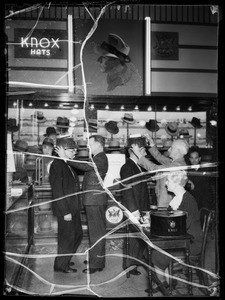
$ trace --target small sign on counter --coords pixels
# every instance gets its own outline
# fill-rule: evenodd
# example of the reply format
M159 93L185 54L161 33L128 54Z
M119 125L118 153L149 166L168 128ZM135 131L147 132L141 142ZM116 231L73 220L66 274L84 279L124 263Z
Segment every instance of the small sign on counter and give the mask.
M23 189L21 188L11 188L11 196L14 197L18 197L22 195L23 193Z

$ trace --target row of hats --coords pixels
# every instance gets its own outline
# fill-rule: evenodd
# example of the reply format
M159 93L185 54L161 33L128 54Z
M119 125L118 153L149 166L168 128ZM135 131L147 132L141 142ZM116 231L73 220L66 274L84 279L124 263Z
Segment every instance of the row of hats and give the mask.
M178 127L176 122L167 123L165 129L168 134L174 136L178 135ZM117 125L117 122L113 121L108 121L110 122L106 122L105 127L107 131L113 134L117 134L119 131L119 129ZM69 119L65 117L58 117L57 119L56 126L59 128L69 128ZM158 121L154 120L149 120L145 125L148 130L154 132L158 131L159 130ZM16 125L16 120L14 119L9 119L8 122L8 130L11 131L18 131L20 125ZM126 113L125 113L123 118L121 118L124 122L129 124L133 124L136 122L134 119L132 114ZM202 126L200 123L200 119L193 117L191 121L189 123L195 128L201 128ZM37 111L33 116L35 116L37 121L40 122L45 122L46 118L44 117L42 112ZM97 120L93 119L89 120L89 127L94 128L92 129L97 129ZM45 137L47 135L53 134L57 134L53 126L48 129L47 127L47 130L51 131L51 133L46 131Z
M42 123L46 122L46 118L44 117L43 112L39 111L35 111L33 115L31 115L31 119L32 119L38 123ZM65 117L58 117L56 122L56 126L60 128L69 128L69 119Z
M68 138L66 139L61 139L57 140L57 145L63 145L68 148L77 148L78 152L78 157L82 159L85 159L89 157L89 150L87 147L87 142L83 140L79 140L77 144L76 146L76 144L72 138ZM13 146L13 151L24 152L31 152L33 151L28 151L29 147L27 142L23 140L17 140ZM46 145L54 147L54 142L51 138L47 137L43 140L43 141L42 145Z
M13 145L13 150L15 151L24 152L28 151L29 147L27 142L24 140L20 140L20 139L16 141ZM47 137L43 140L42 145L48 145L54 147L54 142L51 138ZM31 146L30 148L31 150L34 149L34 146Z

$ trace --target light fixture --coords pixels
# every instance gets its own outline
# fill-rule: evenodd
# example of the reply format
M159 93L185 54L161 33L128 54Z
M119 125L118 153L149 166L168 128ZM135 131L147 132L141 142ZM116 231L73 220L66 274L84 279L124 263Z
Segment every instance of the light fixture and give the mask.
M139 110L138 105L136 105L134 109L137 110Z
M180 111L180 106L177 106L176 109L178 111Z
M75 103L74 108L78 108L79 107L77 103L76 105Z
M120 110L124 110L124 106L123 104L120 108Z
M73 69L74 62L73 61L73 55L74 51L73 46L74 45L73 40L73 17L70 13L68 16L68 83L69 87L68 91L71 93L75 92L74 91L74 86L73 84L74 80L73 75L74 74Z
M15 102L13 102L13 106L16 107L17 105L17 103Z
M217 121L215 120L211 120L210 123L212 126L216 126L217 125Z
M145 94L147 95L151 95L151 18L149 17L145 17Z
M152 111L152 107L150 105L147 110L150 111Z
M47 107L48 107L48 103L45 103L44 106Z
M188 109L188 111L192 111L192 106L189 106Z
M95 108L93 104L91 104L90 109L93 110Z
M107 111L109 109L109 105L106 105L105 108Z
M197 137L200 138L201 136L201 134L199 133L197 133Z
M167 110L167 106L164 106L163 109L163 111L166 111Z
M60 106L58 107L61 107L62 109L63 105L62 103L58 105Z
M34 106L33 105L30 101L29 106L30 107Z

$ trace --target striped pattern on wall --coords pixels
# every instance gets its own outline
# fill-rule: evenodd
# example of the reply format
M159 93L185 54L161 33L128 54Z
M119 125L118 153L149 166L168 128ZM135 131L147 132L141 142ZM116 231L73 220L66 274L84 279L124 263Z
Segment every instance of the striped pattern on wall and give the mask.
M212 14L210 7L210 5L157 5L135 4L124 4L120 5L112 5L108 6L102 18L109 19L139 20L143 20L147 16L151 17L152 22L174 23L197 24L209 25L218 24L218 13ZM75 19L90 19L91 17L87 10L84 6L61 4L54 5L54 4L46 5L44 7L39 20L66 20L68 13L72 14ZM15 15L13 19L36 19L40 11L40 8L29 11L24 11ZM29 5L15 5L5 4L5 16L9 15L11 11L24 10ZM93 4L87 6L88 10L95 19L98 16L103 6L104 5L98 6Z

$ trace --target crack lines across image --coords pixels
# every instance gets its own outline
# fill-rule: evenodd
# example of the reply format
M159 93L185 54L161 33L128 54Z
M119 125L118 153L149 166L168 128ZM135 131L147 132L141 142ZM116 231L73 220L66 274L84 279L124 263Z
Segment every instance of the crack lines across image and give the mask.
M119 270L109 279L105 275L105 280L93 283L91 274L76 274L69 279L70 284L58 283L57 274L50 280L45 278L45 274L41 274L39 267L33 268L36 260L43 266L56 257L72 256L79 259L86 259L89 263L89 251L104 239L108 241L111 237L115 239L114 233L119 231L119 237L123 240L130 238L137 238L143 240L146 246L146 249L151 248L171 258L182 266L199 270L206 273L214 279L218 280L219 276L207 270L186 263L178 257L174 256L156 245L151 241L144 230L144 226L139 221L126 207L116 200L111 190L115 187L120 186L113 191L120 192L128 190L142 182L157 180L163 177L167 176L168 172L191 169L197 166L187 166L168 168L163 168L156 171L148 171L120 180L108 187L105 186L104 182L92 157L91 151L89 151L89 158L92 162L73 160L70 161L76 162L93 167L102 190L97 190L93 189L81 191L47 201L36 203L30 202L28 206L23 206L18 208L6 210L4 215L8 215L42 206L56 202L64 201L71 196L89 194L95 195L106 194L122 211L126 218L119 224L110 230L90 247L87 245L81 252L56 254L58 253L50 253L35 254L35 244L33 247L34 254L22 254L9 251L4 252L6 261L18 267L19 265L26 273L26 277L34 279L39 289L33 287L33 290L18 285L14 286L10 280L5 279L5 293L11 289L29 295L53 296L57 295L76 294L84 295L87 290L92 294L102 298L101 290L95 289L102 287L105 289L113 282L119 282L119 279L124 279L133 268L132 266ZM72 72L80 68L82 76L82 85L76 85L72 86L83 91L83 112L88 138L90 135L88 123L89 118L86 113L89 107L87 88L83 58L83 52L86 44L98 27L98 23L104 14L106 9L115 2L111 2L102 8L96 19L88 7L84 3L84 8L89 15L93 22L93 26L86 36L84 41L77 41L72 43L81 45L79 56L81 61L66 72L52 84L42 84L26 82L9 81L9 86L60 89L64 88L68 89L70 85L58 85L62 80ZM51 1L43 6L39 4L18 11L12 12L4 18L8 19L20 13L37 10L38 14L36 22L25 38L25 43L30 45L27 41L31 36L37 26L41 15L45 6L51 7ZM137 262L137 265L143 266L147 271L146 278L149 272L153 271L160 274L160 270L156 269L149 263L123 253L106 253L105 258L117 258L121 260L129 258ZM172 276L172 278L191 286L211 290L213 286L207 286L189 281L180 277ZM25 156L30 155L40 157L51 158L52 156L27 152L26 151ZM202 166L208 168L210 174L210 168L216 167L218 163L209 163ZM136 233L126 231L130 224L136 228ZM57 43L65 42L69 42L69 40L58 40ZM54 157L54 160L65 160L62 158L58 157ZM89 138L86 146L90 149ZM135 179L135 182L130 183L129 179ZM84 282L82 284L75 282L78 276L78 282ZM166 274L167 278L171 278L170 274ZM56 45L56 40L50 42ZM121 234L120 229L125 229ZM91 268L88 263L87 269ZM81 279L86 278L85 282ZM149 175L148 179L145 175ZM52 264L52 272L54 272Z

